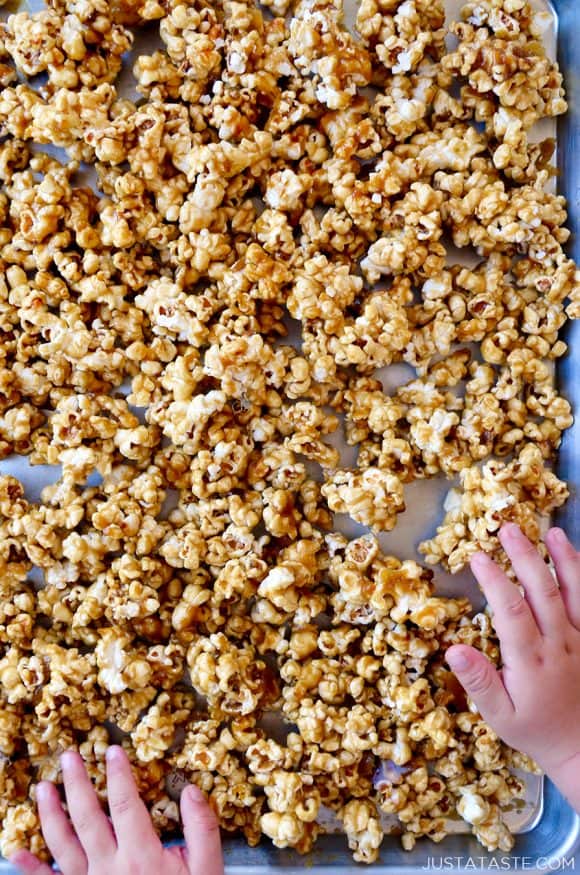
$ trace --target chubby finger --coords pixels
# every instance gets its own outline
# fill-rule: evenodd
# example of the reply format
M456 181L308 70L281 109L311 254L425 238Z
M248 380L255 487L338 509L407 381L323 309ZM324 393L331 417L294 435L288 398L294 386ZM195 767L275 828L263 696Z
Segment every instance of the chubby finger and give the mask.
M486 553L476 553L471 560L471 567L474 574L482 588L493 613L493 623L499 638L504 662L512 661L526 656L526 650L540 641L541 636L529 606L517 587Z
M446 659L450 667L468 694L475 703L482 716L494 728L503 726L505 721L514 715L514 706L506 690L501 677L499 673L484 654L469 645L453 645L446 652Z
M41 861L33 854L26 850L19 850L8 859L11 864L19 869L21 875L54 875L54 872L49 865Z
M102 861L115 854L116 844L112 828L99 803L81 757L74 751L66 751L61 758L64 785L68 809L72 823L81 844L88 857L93 857Z
M191 875L198 872L208 875L223 875L224 871L219 825L215 814L208 804L201 790L196 785L189 785L182 791L180 803L183 825L184 836L188 852L187 859L195 864L189 867Z
M548 531L545 538L557 575L563 600L569 621L580 631L580 555L573 546L562 529L558 528L553 528Z
M557 584L551 572L536 549L515 524L509 523L503 526L499 536L503 547L511 561L515 572L526 593L526 599L529 604L539 629L546 637L559 637L567 621L565 607Z
M110 814L119 847L125 846L134 853L137 849L141 855L148 855L154 846L156 850L161 847L160 842L153 829L150 816L146 807L139 795L133 776L128 757L120 746L114 745L107 748L107 789Z
M182 845L172 845L168 847L164 847L164 856L171 858L171 860L187 873L189 873L189 868L188 863L189 855L186 847Z
M64 872L76 875L84 875L88 870L87 858L79 840L73 830L70 822L63 809L59 795L55 786L49 782L41 782L36 788L36 799L40 817L42 832L48 847L60 870Z

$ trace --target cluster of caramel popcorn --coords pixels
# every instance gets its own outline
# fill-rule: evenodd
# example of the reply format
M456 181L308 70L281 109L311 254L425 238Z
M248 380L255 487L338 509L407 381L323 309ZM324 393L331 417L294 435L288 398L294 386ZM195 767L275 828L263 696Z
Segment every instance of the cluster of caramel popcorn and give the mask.
M180 829L176 791L188 780L202 788L225 830L307 853L333 812L358 862L377 860L388 815L395 815L407 850L423 835L439 842L459 815L487 849L509 850L513 843L504 814L525 789L512 767L535 767L491 732L444 663L450 643L472 643L497 664L500 657L489 616L473 613L467 599L438 597L430 570L382 553L376 535L396 527L409 482L441 475L455 481L435 536L419 546L429 563L459 571L478 548L503 558L496 535L503 520L515 520L538 543L541 517L566 501L567 489L550 468L572 410L555 386L553 362L567 351L559 333L567 319L580 316L580 275L562 250L568 236L564 199L547 192L553 143L528 136L535 122L566 111L559 68L547 57L540 38L547 21L524 0L482 0L466 5L448 50L442 0L361 0L353 33L344 26L342 0L75 0L49 0L43 12L10 14L0 28L0 456L27 455L31 465L58 465L60 473L35 502L6 470L0 480L0 848L5 856L23 845L45 854L34 801L39 779L60 780L59 753L79 748L101 799L106 800L104 756L111 726L121 737L156 827L165 835ZM141 28L160 37L152 54L132 54L135 100L126 98L127 57ZM415 369L413 380L386 392L379 370L402 362ZM350 541L335 531L333 513L346 514L373 532ZM341 436L357 451L356 468L345 468L338 448ZM476 265L452 263L456 247L477 255ZM61 147L63 161L42 150L43 143Z

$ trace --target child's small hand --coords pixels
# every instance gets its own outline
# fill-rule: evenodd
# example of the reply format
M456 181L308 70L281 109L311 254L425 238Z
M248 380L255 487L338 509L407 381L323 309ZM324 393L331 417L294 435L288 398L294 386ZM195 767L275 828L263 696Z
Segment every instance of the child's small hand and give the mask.
M70 750L62 756L63 779L70 818L64 812L55 785L44 781L37 788L37 800L43 835L60 871L65 875L127 875L133 873L150 875L224 875L219 827L216 818L199 790L193 786L186 787L181 798L181 809L186 847L165 848L155 833L147 810L138 793L125 752L116 745L107 750L107 780L110 821L102 810L79 754ZM54 875L53 869L27 851L19 851L10 858L24 875Z
M447 661L487 722L508 744L532 756L576 807L580 810L580 558L561 529L553 529L546 535L546 542L557 573L559 589L550 571L536 550L515 524L503 525L500 535L501 542L525 591L525 597L490 558L481 552L473 557L471 566L493 612L493 620L500 642L503 666L498 672L481 652L464 645L453 645L447 652Z

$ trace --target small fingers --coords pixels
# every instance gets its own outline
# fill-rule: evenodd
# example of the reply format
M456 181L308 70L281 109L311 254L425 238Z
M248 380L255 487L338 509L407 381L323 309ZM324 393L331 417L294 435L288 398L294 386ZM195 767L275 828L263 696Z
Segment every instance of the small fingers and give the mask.
M477 553L472 557L471 566L473 572L482 588L493 613L493 623L499 638L504 662L514 660L526 655L526 651L540 641L540 633L528 604L514 584L487 554Z
M55 786L48 782L42 782L37 786L36 795L42 830L46 843L60 870L69 875L84 875L88 869L86 855L62 807L60 798Z
M553 576L536 549L525 536L517 525L509 523L503 526L499 535L501 543L511 561L516 574L526 593L526 597L541 633L549 637L559 637L566 624L566 613L559 589Z
M54 872L49 865L41 861L35 856L27 850L19 850L9 858L9 862L13 865L17 867L22 875L54 875Z
M183 844L174 844L164 848L164 856L172 858L174 860L187 866L188 850Z
M514 706L506 690L500 675L484 654L467 645L453 645L446 651L446 660L468 694L473 700L484 719L500 734L500 729L514 713Z
M220 832L216 816L208 804L201 790L196 785L189 785L183 791L181 797L181 810L183 823L184 835L188 851L187 858L190 863L189 870L191 874L198 873L205 875L223 875L224 871Z
M88 857L103 860L115 853L116 843L111 826L99 803L81 757L75 751L67 751L62 756L61 760L67 804L71 820L79 840Z
M160 842L153 829L149 813L138 792L127 755L120 746L114 745L107 749L107 783L109 810L119 847L124 847L134 853L137 848L141 855L148 855L154 846L156 850L161 848Z
M559 528L552 528L546 535L545 540L555 567L560 585L561 595L570 621L575 628L580 630L580 556L568 539L563 530Z

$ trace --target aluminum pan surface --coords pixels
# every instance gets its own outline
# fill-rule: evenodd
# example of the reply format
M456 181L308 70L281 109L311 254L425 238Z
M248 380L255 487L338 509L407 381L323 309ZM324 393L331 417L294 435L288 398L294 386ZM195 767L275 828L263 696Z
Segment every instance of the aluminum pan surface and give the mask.
M451 868L455 872L524 868L528 872L544 872L556 869L560 860L566 860L569 870L580 857L580 819L547 780L543 797L537 785L532 792L527 812L519 826L520 834L512 854L488 854L468 833L455 833L438 845L422 838L411 853L403 851L396 836L385 837L380 861L369 867L354 865L342 836L321 836L313 853L302 858L291 850L281 850L264 841L258 848L249 848L243 839L228 839L225 844L226 872L230 875L265 875L278 872L293 875L312 869L320 875L353 875L365 870L382 875L393 872L416 873L430 869ZM538 0L533 4L539 8L551 8L558 25L546 38L549 54L555 53L556 32L558 36L558 55L565 79L570 111L558 126L558 163L561 173L558 189L568 198L569 225L574 231L569 253L580 261L580 82L580 53L575 41L580 34L580 3L576 0ZM441 507L448 483L434 480L427 500L422 488L420 502L409 501L410 508L394 534L385 536L383 546L400 555L412 556L415 552L415 544L434 531L433 506ZM558 470L571 487L571 498L557 517L580 549L580 417L566 434L560 453ZM576 411L580 411L580 321L568 326L566 339L570 345L570 353L557 369L560 385ZM43 485L56 479L54 470L31 469L24 460L10 460L10 471L24 482L31 498L36 497ZM479 597L468 574L452 577L437 571L438 589L447 594L466 594L475 601ZM395 386L408 376L392 367L387 382ZM6 861L0 858L0 875L16 875L16 870ZM455 15L462 4L456 0L446 0L448 17ZM34 11L44 4L38 0L20 6ZM347 20L357 0L345 0ZM357 534L350 525L338 523L346 534ZM0 467L6 473L7 467L5 462ZM140 44L141 52L150 48Z

